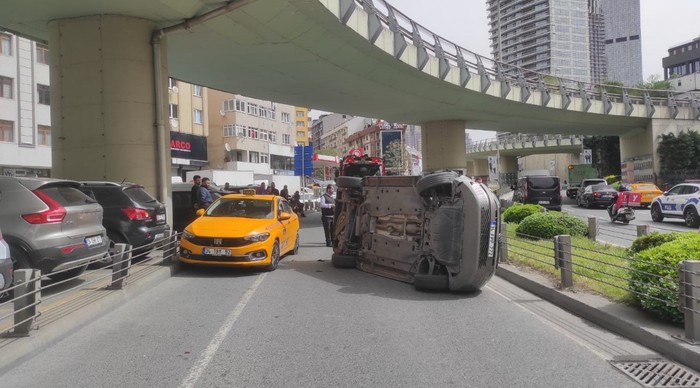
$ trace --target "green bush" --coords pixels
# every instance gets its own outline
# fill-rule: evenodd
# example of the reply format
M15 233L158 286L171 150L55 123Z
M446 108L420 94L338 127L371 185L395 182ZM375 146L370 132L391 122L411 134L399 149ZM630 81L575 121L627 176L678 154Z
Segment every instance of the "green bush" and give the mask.
M545 213L539 213L531 215L522 220L516 229L516 233L521 236L528 237L535 237L545 239L551 239L557 235L586 236L588 232L587 226L583 221L576 217L565 213L555 212L547 212Z
M700 234L693 232L691 233L681 233L672 241L641 251L635 255L630 264L630 288L636 301L640 304L643 309L663 319L678 323L683 322L683 314L678 308L678 301L679 286L677 266L679 262L686 260L696 260L700 258Z
M506 209L503 213L503 221L507 223L519 223L525 218L533 214L541 212L544 208L540 205L534 204L516 204Z
M665 243L675 240L680 234L675 232L671 233L651 232L653 233L636 238L629 249L632 254L635 254L640 252L651 248L656 247Z

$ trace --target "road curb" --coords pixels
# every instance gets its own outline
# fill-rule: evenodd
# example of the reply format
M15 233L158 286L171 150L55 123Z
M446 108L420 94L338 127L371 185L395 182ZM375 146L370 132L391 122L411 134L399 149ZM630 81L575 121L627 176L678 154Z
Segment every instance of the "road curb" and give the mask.
M29 337L11 338L3 338L0 343L0 375L29 358L73 334L83 327L172 276L175 268L167 265L153 265L150 273L136 273L129 278L130 282L121 290L98 289L91 295L101 294L85 305L75 309L65 316L59 318L47 325L31 331Z
M536 276L521 271L514 267L507 264L500 264L496 275L509 282L545 300L608 330L649 348L671 359L679 362L696 370L700 370L700 348L673 337L676 332L682 333L682 329L673 327L671 333L647 327L647 323L634 319L636 315L624 313L634 309L617 304L609 313L596 306L602 301L608 306L612 303L603 298L591 295L581 295L565 291L561 291L539 280L535 280ZM583 300L587 299L594 302L593 304Z

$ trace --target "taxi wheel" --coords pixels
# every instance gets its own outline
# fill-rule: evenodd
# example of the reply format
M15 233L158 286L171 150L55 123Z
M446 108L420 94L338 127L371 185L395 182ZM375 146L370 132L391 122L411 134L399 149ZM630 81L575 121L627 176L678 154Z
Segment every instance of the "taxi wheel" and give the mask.
M278 266L280 258L280 253L279 242L275 241L271 253L271 261L269 265L264 268L268 271L274 271Z
M291 255L297 255L299 250L300 241L299 240L299 232L297 232L295 240L295 242L293 250L288 253Z

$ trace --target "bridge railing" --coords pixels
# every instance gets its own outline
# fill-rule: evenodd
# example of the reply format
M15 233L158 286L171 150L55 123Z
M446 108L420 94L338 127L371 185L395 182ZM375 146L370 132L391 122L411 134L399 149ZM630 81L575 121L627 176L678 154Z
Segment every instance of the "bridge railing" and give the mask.
M369 25L368 36L371 43L376 43L384 28L394 32L394 56L399 59L410 43L417 48L417 66L422 70L427 64L431 55L439 60L439 77L444 80L453 66L460 70L460 84L464 88L472 77L476 76L481 78L481 92L487 92L493 79L501 82L501 96L506 97L510 92L511 86L516 85L521 88L521 102L528 102L533 90L541 91L542 96L541 104L545 106L550 102L550 93L561 94L563 108L569 107L572 95L583 100L583 111L588 111L594 101L601 101L607 114L612 108L614 103L622 103L625 107L625 114L629 116L634 109L633 104L645 105L647 118L655 115L655 106L669 106L669 118L675 118L680 107L688 107L692 109L694 119L700 119L700 103L697 96L691 93L684 93L673 91L639 89L623 86L586 83L511 65L477 54L438 35L411 19L385 0L340 0L340 20L346 24L356 9L361 7L369 16Z
M489 139L485 139L470 143L467 147L467 153L472 153L509 149L518 146L523 147L550 146L573 145L580 145L585 137L580 135L542 134L521 134L517 133L502 137Z

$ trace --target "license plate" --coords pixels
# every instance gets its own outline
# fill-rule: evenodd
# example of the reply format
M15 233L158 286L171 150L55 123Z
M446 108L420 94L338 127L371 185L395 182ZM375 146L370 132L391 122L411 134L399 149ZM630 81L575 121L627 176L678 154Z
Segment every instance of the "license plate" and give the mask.
M213 248L203 248L203 253L204 255L217 256L231 256L232 254L231 249Z
M537 203L542 204L550 204L550 201L540 201Z
M488 255L486 255L490 258L493 258L495 253L496 230L496 222L492 221L490 224L489 238L488 251Z
M97 235L97 236L86 237L84 241L84 242L87 247L91 247L99 245L101 245L103 241L101 235Z
M604 199L608 199L612 198L612 196L608 195L603 195L602 198Z
M156 222L158 223L162 223L166 221L166 215L164 214L157 214L156 217Z
M159 233L154 236L154 240L159 240L163 238L164 237L164 233Z

